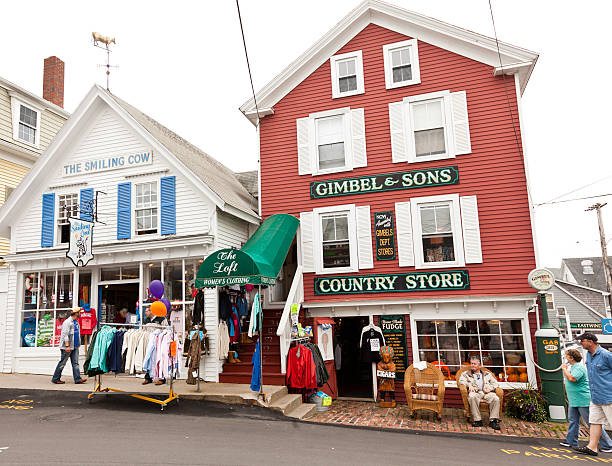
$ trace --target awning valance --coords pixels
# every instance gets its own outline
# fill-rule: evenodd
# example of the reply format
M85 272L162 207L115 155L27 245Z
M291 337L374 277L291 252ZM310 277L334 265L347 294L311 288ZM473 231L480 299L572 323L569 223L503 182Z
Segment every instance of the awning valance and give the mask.
M196 287L212 287L217 286L253 284L274 285L297 230L299 223L298 219L288 214L277 214L268 218L263 222L255 233L240 250L230 248L217 251L210 255L200 266L196 279Z

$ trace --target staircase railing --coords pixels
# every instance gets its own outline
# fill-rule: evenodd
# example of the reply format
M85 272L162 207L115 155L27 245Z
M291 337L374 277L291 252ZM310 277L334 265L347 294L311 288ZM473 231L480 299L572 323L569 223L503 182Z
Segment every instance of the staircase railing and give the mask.
M298 266L296 270L290 290L285 303L280 321L277 330L277 335L279 336L280 344L281 373L286 374L286 367L287 357L291 341L291 307L293 304L297 304L299 310L304 299L303 282L303 271L302 266Z

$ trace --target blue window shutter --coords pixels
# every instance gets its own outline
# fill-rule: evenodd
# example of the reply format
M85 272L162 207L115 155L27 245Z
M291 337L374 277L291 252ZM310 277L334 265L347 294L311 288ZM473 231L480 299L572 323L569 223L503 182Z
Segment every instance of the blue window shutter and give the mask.
M163 235L176 234L176 220L175 181L175 176L161 178L160 186L161 192L161 234Z
M94 192L93 188L80 190L80 219L92 222L93 220L93 198Z
M52 247L54 240L54 222L55 200L55 193L43 194L42 205L42 217L41 240L41 247Z
M118 186L117 220L117 239L129 239L131 236L131 183L120 183Z

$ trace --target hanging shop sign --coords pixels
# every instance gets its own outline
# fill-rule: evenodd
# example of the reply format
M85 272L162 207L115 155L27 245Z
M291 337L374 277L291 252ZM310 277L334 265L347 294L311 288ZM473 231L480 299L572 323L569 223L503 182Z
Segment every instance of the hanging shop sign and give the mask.
M315 294L320 295L350 294L396 292L429 291L457 290L470 289L469 274L467 270L459 270L457 271L444 271L389 274L382 274L359 276L348 276L314 277L314 284Z
M247 254L241 250L233 249L222 249L210 255L201 265L196 278L196 287L210 287L235 285L258 284L271 285L275 284L275 277L264 276L260 274L258 264Z
M313 199L388 191L401 190L425 187L459 184L459 173L457 165L448 167L435 168L377 175L325 181L311 182L311 198Z
M94 258L92 251L93 228L94 224L91 222L75 218L69 218L70 227L69 248L66 254L66 257L70 258L74 265L84 267Z
M596 330L602 331L602 323L588 322L570 322L570 329ZM567 328L567 322L563 319L559 319L559 328ZM610 324L611 329L612 331L612 324ZM602 322L605 320L606 319L602 319Z
M379 323L381 329L387 345L392 347L394 352L393 361L396 366L396 379L400 381L404 380L405 372L408 366L407 351L405 316L399 315L395 316L380 316Z
M62 166L62 177L68 177L105 171L149 165L153 164L153 151L142 152L83 160L76 160Z
M395 259L394 227L393 216L393 212L389 211L384 212L374 212L376 254L377 260L391 260Z
M528 283L535 289L540 292L548 291L554 285L555 281L554 274L550 270L543 268L536 268L531 271L528 276Z

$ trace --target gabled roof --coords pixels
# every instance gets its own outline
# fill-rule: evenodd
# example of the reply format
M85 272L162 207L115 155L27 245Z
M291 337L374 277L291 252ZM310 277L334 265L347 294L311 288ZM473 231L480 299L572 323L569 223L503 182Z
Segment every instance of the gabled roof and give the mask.
M258 171L254 170L253 171L241 172L234 173L235 175L240 182L247 190L252 195L257 198L259 194L259 190L258 183L259 180L258 175Z
M43 181L54 168L53 163L55 156L61 154L63 149L71 144L71 134L79 135L87 126L87 119L102 105L108 105L138 134L156 150L167 158L188 181L198 188L221 209L252 223L259 224L259 217L256 212L257 202L249 193L228 168L151 118L99 86L94 85L33 167L0 209L0 236L8 237L10 233L9 228L14 218L20 215L24 203L31 202L30 197L38 195Z
M7 91L16 93L22 95L22 96L31 100L35 103L44 108L55 113L64 118L68 118L70 115L70 113L61 107L51 102L46 100L39 96L15 84L10 81L0 77L0 87L4 87Z
M597 256L595 257L569 258L562 258L562 264L569 270L571 274L576 280L576 284L603 291L607 291L606 280L602 256ZM590 260L592 263L593 274L585 274L581 263L586 260ZM609 263L612 263L612 257L608 256Z
M318 41L294 61L256 94L257 104L260 116L273 114L273 106L340 49L369 24L377 25L492 66L492 73L518 74L522 94L538 57L537 53L499 41L499 56L495 39L401 8L379 0L365 0L354 9ZM255 125L257 118L254 101L252 97L239 108Z

